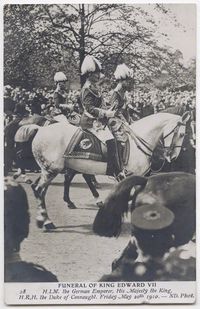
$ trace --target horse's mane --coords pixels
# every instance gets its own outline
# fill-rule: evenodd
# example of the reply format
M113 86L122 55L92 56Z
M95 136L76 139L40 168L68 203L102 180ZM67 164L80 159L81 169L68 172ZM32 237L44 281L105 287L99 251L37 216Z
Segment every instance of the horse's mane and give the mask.
M176 117L180 115L170 113L166 111L165 113L163 112L158 113L150 115L146 117L143 117L143 118L136 121L132 124L130 126L133 130L137 128L140 129L140 126L142 129L146 128L148 129L149 124L151 127L153 123L154 124L156 120L164 120L162 121L168 120L179 119Z
M171 107L166 108L168 109L162 110L162 113L169 113L178 115L182 116L186 110L186 107L184 106L175 106Z

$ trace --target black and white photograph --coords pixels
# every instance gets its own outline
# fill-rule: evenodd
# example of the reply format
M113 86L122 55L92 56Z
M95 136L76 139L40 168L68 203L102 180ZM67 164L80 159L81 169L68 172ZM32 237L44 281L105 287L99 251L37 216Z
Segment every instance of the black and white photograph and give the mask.
M4 1L3 12L3 99L4 183L4 300L7 305L45 305L170 304L193 304L196 300L196 74L196 57L197 5L193 3L71 3L11 3Z

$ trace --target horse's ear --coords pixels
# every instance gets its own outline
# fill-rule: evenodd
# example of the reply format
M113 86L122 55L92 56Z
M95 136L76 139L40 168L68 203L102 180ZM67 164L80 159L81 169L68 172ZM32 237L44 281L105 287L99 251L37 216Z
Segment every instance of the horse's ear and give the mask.
M99 235L108 237L117 236L120 234L121 230L122 216L123 218L124 213L128 212L128 204L132 188L134 187L138 193L138 186L140 189L144 188L147 182L147 178L140 176L129 176L124 180L117 185L112 193L108 197L105 201L104 205L98 212L93 224L93 231Z
M188 111L186 111L182 116L182 122L185 124L190 120L191 116L190 112Z

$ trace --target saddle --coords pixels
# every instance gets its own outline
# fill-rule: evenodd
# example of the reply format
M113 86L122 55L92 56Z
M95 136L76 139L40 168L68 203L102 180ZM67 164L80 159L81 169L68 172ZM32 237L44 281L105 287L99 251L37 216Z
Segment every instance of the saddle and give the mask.
M68 158L79 159L88 159L96 161L107 162L108 162L108 154L106 145L95 135L91 132L86 130L84 131L80 128L79 127L72 137L70 142L64 154L64 157ZM129 140L127 140L125 144L123 155L123 160L124 164L127 164L129 157L130 149ZM114 137L112 140L114 141Z
M70 142L64 154L64 157L69 158L84 159L88 159L98 161L106 162L107 160L107 154L106 147L95 135L88 131L84 131L80 128L79 127L72 137Z

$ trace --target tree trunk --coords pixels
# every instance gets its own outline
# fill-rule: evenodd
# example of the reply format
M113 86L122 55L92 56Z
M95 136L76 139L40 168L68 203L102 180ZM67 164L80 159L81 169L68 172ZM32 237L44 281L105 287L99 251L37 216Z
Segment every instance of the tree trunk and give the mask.
M81 73L81 66L85 57L85 6L84 4L80 4L80 10L81 22L80 35L80 41L79 56L80 66L79 64L80 78L81 88L84 85L85 81L85 76L82 76Z

